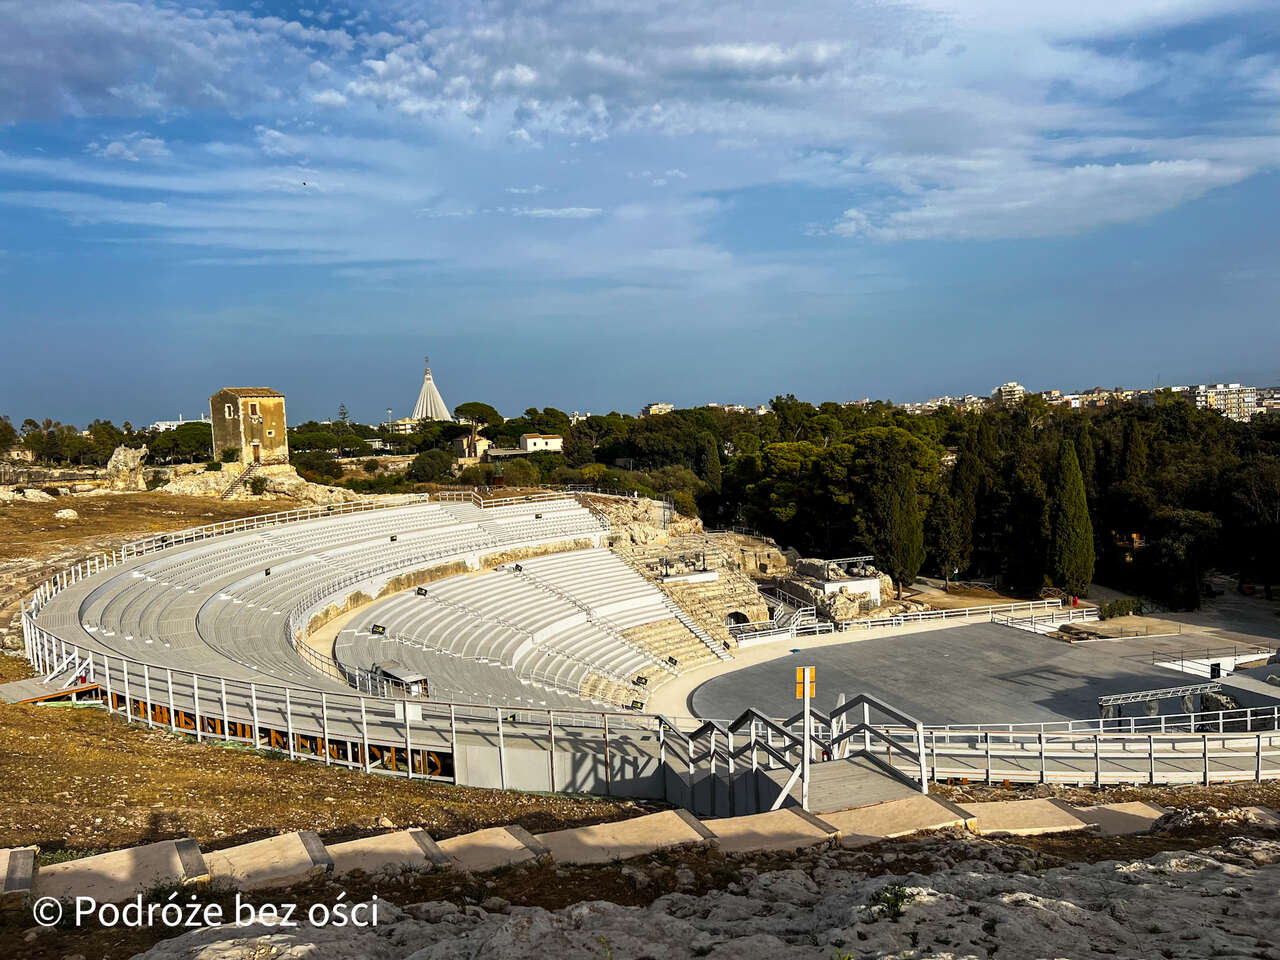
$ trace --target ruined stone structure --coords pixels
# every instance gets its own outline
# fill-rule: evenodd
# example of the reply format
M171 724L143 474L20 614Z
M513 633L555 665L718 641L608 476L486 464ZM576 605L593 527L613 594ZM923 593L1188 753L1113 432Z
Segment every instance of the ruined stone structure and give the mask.
M225 450L236 450L237 462L246 467L256 464L288 464L288 447L284 394L266 387L223 388L210 397L210 403L215 457L221 459Z

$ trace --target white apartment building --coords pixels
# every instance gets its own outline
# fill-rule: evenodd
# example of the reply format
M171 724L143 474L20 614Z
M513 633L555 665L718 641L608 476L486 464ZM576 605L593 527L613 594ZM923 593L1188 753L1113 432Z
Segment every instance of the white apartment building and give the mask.
M1247 422L1252 419L1257 409L1257 388L1250 386L1245 386L1238 383L1220 384L1211 385L1199 385L1194 388L1193 399L1197 408L1216 410L1225 417L1240 422Z

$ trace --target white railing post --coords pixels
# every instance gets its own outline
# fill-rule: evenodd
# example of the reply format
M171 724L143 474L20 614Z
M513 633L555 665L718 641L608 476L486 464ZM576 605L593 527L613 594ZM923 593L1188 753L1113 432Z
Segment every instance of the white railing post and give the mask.
M252 724L253 725L251 743L256 750L261 744L261 734L257 704L256 693L256 683L250 682L249 687L250 693Z
M197 674L191 673L193 713L197 741L199 744L203 740L199 698L199 688Z
M325 693L321 691L321 749L323 753L324 762L326 766L331 766L331 754L329 740L328 721L327 698Z
M152 717L152 703L149 674L149 669L147 664L143 664L143 669L144 689L146 705L146 720L148 727L154 727L154 723Z
M166 667L166 679L168 700L170 727L172 732L177 732L176 715L172 677L172 670Z
M229 710L226 689L226 682L225 678L219 678L220 684L220 701L223 739L225 743L230 741L229 717Z
M292 720L291 713L291 698L290 689L286 686L284 691L285 699L285 708L286 734L288 741L288 754L291 760L295 758L295 752Z
M413 764L412 759L411 724L409 710L409 702L407 696L403 700L404 730L404 739L406 751L406 775L408 779L412 779L413 773L412 768Z
M364 772L368 773L370 769L367 718L365 698L361 697L359 701L360 705L361 731L362 743L361 747Z

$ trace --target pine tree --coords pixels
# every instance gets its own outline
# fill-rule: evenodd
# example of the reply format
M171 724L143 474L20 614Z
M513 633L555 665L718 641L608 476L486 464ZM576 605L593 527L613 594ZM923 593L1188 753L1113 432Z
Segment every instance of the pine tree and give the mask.
M916 486L911 468L904 463L895 466L884 488L878 492L877 563L893 580L897 587L897 595L901 600L903 584L913 582L924 561L923 525L918 503Z
M1060 443L1057 467L1050 504L1049 572L1055 585L1075 595L1084 595L1092 578L1095 558L1092 526L1088 510L1083 481L1074 446L1068 439Z

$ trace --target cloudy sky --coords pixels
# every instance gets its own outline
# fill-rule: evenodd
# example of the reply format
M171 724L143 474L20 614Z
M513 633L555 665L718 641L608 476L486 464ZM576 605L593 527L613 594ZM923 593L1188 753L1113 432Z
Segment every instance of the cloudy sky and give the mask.
M289 394L291 418L331 415L341 400L362 420L409 413L427 353L448 404L485 399L511 415L532 404L602 412L656 400L757 402L786 391L814 400L983 392L1010 378L1037 389L1233 380L1280 383L1280 174L1280 6L1272 0L768 0L302 1L0 0L0 412L73 421L195 416L218 386L266 383Z

